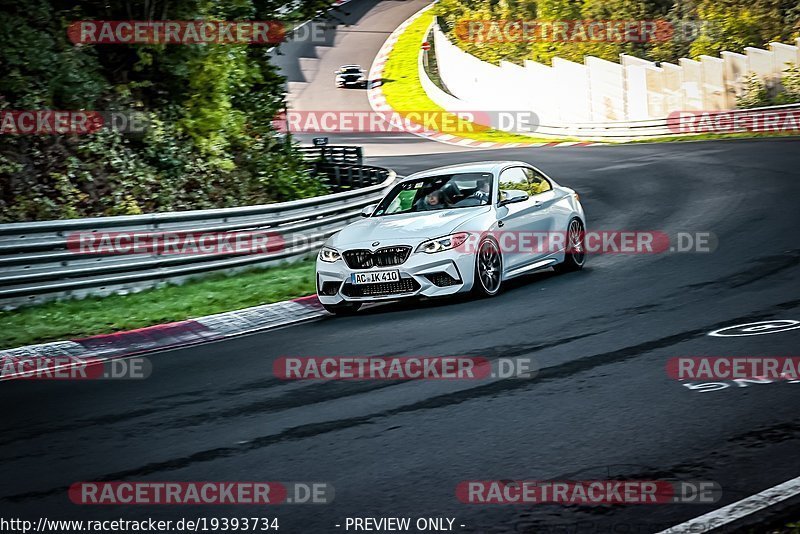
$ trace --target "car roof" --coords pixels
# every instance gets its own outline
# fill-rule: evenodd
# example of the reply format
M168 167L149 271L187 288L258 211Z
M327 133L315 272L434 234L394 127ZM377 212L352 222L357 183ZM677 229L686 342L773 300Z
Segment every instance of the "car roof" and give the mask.
M361 66L357 64L353 64L349 65L343 65L339 68L341 69L354 68L361 69Z
M522 161L506 160L496 160L494 161L487 161L457 164L433 168L417 172L406 177L402 181L443 174L470 173L482 172L495 174L505 167L518 165L530 167L531 165Z

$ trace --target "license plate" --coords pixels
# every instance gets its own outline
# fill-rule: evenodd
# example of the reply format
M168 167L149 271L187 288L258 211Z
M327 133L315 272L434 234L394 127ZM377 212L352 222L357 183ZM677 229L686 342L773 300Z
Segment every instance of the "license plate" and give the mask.
M372 284L390 282L396 282L400 280L399 270L391 270L389 271L383 271L360 273L351 273L351 280L352 284Z

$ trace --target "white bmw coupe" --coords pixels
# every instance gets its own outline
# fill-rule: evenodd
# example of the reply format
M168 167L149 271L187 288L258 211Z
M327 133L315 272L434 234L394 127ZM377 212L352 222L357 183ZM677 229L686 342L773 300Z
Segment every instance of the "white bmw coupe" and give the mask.
M442 167L416 173L397 182L379 204L365 207L360 221L351 224L329 238L319 253L316 264L317 294L325 309L334 314L354 313L363 303L412 297L437 297L472 291L482 296L492 296L500 292L503 282L517 276L552 267L559 271L581 270L585 260L584 236L586 224L583 210L576 191L560 185L530 164L516 161L490 161Z

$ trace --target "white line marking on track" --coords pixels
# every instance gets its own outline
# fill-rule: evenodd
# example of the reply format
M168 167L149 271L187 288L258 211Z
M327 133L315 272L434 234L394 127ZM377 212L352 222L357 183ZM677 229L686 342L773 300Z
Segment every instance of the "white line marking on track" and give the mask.
M800 493L800 476L709 513L672 527L656 534L702 533L708 532L788 499Z
M712 331L707 335L717 337L738 337L759 335L783 332L800 328L800 321L791 319L789 320L774 320L762 321L731 326Z

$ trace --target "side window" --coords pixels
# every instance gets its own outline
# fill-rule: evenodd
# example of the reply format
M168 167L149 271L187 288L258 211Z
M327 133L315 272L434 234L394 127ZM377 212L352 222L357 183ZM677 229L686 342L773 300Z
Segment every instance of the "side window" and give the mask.
M529 180L524 168L520 167L511 167L501 172L499 180L499 196L498 200L504 200L506 197L506 191L513 190L518 190L530 194L528 191L528 186Z
M552 190L552 187L548 180L539 173L531 169L526 168L523 169L526 174L528 181L528 191L530 195L533 195Z
M411 209L411 206L414 202L414 198L418 192L413 189L409 191L400 191L400 195L396 195L400 205L398 211L407 211Z

